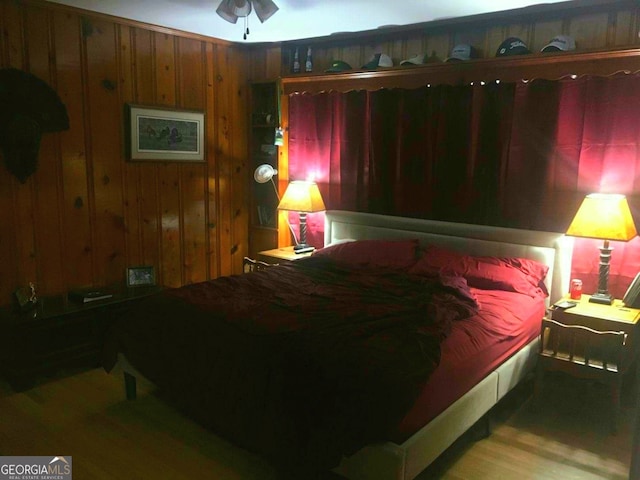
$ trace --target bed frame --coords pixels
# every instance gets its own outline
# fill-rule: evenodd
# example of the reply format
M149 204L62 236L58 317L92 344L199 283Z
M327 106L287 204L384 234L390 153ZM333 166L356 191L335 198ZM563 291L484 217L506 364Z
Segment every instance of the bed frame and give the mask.
M347 240L418 238L422 244L432 244L477 255L524 257L537 260L549 266L546 282L552 302L560 297L569 289L572 243L570 238L558 233L532 231L454 223L342 211L327 211L325 218L325 245ZM511 357L438 416L402 444L389 442L367 446L341 462L334 471L352 480L410 480L415 478L461 435L479 420L534 368L539 344L537 338ZM126 361L123 355L119 355L117 370L124 372L127 399L135 398L136 378L145 378Z
M432 244L477 255L524 257L537 260L549 266L546 284L550 294L547 304L561 297L568 289L570 279L572 240L559 233L543 232L445 222L341 211L327 211L325 219L325 245L352 239L385 239L418 238L422 244ZM350 479L412 480L430 464L461 435L480 419L534 368L539 344L537 339L524 347L487 376L448 408L402 444L388 442L365 447L350 457L344 459L334 471Z

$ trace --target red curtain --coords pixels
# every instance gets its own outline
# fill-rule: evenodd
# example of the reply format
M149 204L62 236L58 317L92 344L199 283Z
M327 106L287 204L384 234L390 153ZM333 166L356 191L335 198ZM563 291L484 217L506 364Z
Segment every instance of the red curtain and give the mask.
M640 196L640 75L617 76L510 83L494 83L459 86L441 85L409 90L354 91L345 93L298 94L291 97L289 116L289 174L291 179L314 179L320 186L327 208L350 210L538 230L565 231L585 194L593 192L611 192L627 194L636 219ZM609 290L620 298L640 267L640 242L637 238L626 244L614 242ZM575 239L573 275L583 280L586 293L597 289L599 241ZM322 246L323 214L309 215L308 241L315 246Z

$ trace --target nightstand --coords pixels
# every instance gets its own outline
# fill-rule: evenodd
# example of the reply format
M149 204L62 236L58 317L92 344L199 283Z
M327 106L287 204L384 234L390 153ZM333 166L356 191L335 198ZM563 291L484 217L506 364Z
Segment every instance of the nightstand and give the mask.
M569 308L551 307L550 318L543 319L535 389L536 404L539 404L539 395L546 372L561 372L576 378L595 381L608 387L611 405L610 415L612 432L616 430L616 420L620 407L620 395L624 374L628 371L637 354L638 335L637 331L640 318L640 310L627 307L619 300L615 300L611 306L589 302L589 295L582 295L577 304Z
M16 391L23 391L34 385L37 378L50 376L58 371L69 367L78 368L95 368L99 366L106 333L110 325L137 302L160 291L161 287L155 286L127 288L115 286L106 290L114 295L107 299L81 304L69 300L67 295L41 297L33 310L26 312L18 312L9 306L0 308L0 335L3 341L3 347L0 351L0 373Z
M257 259L268 263L285 263L294 261L311 256L314 252L310 252L298 254L293 251L293 246L289 246L258 252Z

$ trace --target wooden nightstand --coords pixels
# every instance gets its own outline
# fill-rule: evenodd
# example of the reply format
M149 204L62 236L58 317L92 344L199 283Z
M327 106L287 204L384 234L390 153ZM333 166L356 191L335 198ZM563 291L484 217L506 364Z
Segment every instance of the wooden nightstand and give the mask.
M550 313L551 318L543 320L540 348L538 360L535 393L535 398L538 399L546 372L562 372L577 378L592 380L609 387L611 406L611 429L615 432L620 403L620 393L624 375L630 368L637 355L639 339L637 331L640 318L640 310L627 307L618 299L611 305L605 305L589 302L589 296L584 294L574 307L566 308L552 307Z
M258 252L257 259L268 263L285 263L297 260L308 257L314 252L310 252L298 254L293 252L293 246L289 246Z
M36 308L27 312L18 312L9 306L0 308L0 336L3 340L3 347L0 351L0 373L17 392L32 387L38 377L46 377L66 367L96 368L100 365L101 355L108 327L137 302L160 291L158 286L130 288L114 287L106 290L114 295L108 299L82 304L71 302L66 295L40 298Z

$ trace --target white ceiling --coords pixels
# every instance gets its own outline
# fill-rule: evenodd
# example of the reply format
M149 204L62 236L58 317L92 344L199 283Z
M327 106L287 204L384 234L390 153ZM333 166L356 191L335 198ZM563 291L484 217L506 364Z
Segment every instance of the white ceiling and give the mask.
M283 41L326 36L332 33L371 30L384 26L420 23L439 19L472 15L519 8L542 3L557 3L562 0L550 0L546 2L519 0L492 0L488 1L470 0L274 0L280 9L262 25L254 12L248 16L250 32L246 42L260 42ZM243 42L243 18L235 24L228 23L214 13L221 0L48 0L58 3L156 25L236 42Z

